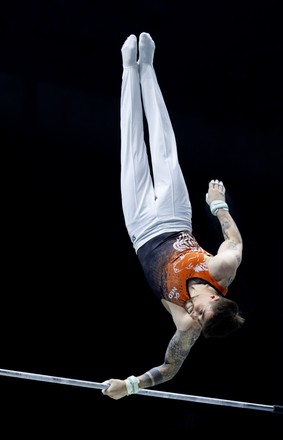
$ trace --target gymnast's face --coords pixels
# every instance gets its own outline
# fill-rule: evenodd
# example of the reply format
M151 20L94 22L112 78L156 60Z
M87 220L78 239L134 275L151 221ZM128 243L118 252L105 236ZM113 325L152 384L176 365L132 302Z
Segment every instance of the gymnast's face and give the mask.
M201 327L207 318L208 320L213 314L213 306L214 302L219 300L219 295L213 293L207 294L209 293L201 293L193 297L187 301L185 308L188 313L192 319L198 321Z

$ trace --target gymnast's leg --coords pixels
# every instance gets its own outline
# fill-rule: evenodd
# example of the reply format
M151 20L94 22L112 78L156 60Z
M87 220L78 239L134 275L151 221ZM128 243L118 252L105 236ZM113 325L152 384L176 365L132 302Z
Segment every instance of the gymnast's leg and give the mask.
M123 67L120 108L121 116L120 120L121 136L121 192L123 213L127 230L134 246L137 241L142 236L145 226L151 222L152 211L155 219L155 212L154 193L146 147L144 140L143 119L143 114L141 98L141 93L137 60L137 39L135 35L130 35L124 43L121 50L122 54Z
M177 149L175 137L167 109L161 92L153 66L153 60L155 48L155 44L150 35L146 33L142 33L139 38L139 58L138 62L140 71L140 77L144 109L149 129L149 135L151 156L153 169L154 187L156 198L156 213L157 217L156 222L163 225L165 231L172 229L179 230L185 229L191 231L191 205L188 192L178 160Z

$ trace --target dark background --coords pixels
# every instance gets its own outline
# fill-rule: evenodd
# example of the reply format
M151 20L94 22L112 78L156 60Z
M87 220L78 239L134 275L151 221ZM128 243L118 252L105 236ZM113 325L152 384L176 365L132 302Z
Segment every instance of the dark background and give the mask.
M244 328L222 341L199 340L176 378L156 389L188 394L272 405L283 405L282 380L282 332L282 284L279 278L279 246L282 242L282 123L283 95L282 22L277 2L224 2L134 1L49 1L11 2L0 9L0 138L3 161L2 237L1 350L0 368L100 382L113 377L123 379L131 374L138 375L163 362L165 350L174 330L173 323L146 284L123 223L119 186L120 158L119 104L122 68L120 47L130 33L150 32L156 43L155 67L176 135L180 162L191 194L194 232L201 246L214 253L222 239L218 223L209 212L204 199L209 179L219 178L225 182L230 209L242 233L244 244L243 261L230 291L230 298L238 302L246 321ZM55 433L64 438L72 434L81 440L97 435L186 434L209 432L213 436L248 433L283 432L283 416L266 412L138 396L112 401L97 390L0 377L1 425L7 425L9 439L17 432L37 438Z

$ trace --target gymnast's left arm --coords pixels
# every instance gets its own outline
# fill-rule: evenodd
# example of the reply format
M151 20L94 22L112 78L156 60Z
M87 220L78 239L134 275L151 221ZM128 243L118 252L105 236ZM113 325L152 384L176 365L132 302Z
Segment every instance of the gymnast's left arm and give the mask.
M117 400L129 395L138 393L139 389L152 387L170 380L175 376L181 367L184 361L187 357L191 348L194 344L199 335L199 330L197 333L191 329L190 330L184 331L177 330L168 345L165 356L164 363L161 365L153 368L138 377L130 376L126 380L114 379L109 379L102 383L106 385L106 388L102 390L102 393L113 399Z

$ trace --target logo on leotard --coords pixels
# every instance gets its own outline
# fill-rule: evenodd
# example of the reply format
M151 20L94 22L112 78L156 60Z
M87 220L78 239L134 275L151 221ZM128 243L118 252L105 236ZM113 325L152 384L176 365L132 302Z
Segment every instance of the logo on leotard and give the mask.
M176 298L174 299L178 299L180 296L176 287L174 287L168 294L168 298L171 299Z
M178 237L173 245L174 249L181 252L188 249L191 251L198 252L203 251L196 241L195 238L190 235L186 233L181 233Z

